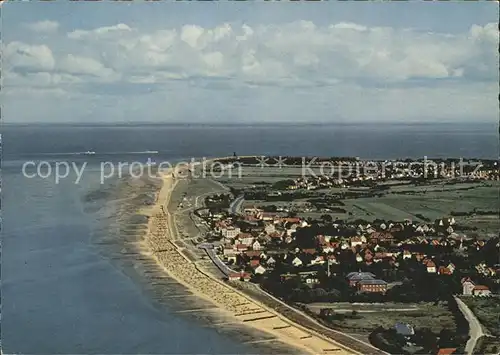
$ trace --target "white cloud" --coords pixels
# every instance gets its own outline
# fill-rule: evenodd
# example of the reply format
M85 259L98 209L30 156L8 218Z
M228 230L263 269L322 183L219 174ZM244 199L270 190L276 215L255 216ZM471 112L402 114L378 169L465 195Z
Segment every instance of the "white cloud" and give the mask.
M398 33L389 27L369 27L352 23L340 23L320 27L306 20L277 26L273 25L252 27L245 25L223 24L214 28L205 28L195 25L185 25L179 29L165 29L149 33L143 33L124 24L99 28L88 31L78 30L67 34L70 39L85 40L103 53L102 58L106 65L127 77L127 72L150 71L156 68L161 71L175 71L186 76L211 76L215 75L236 77L250 81L267 80L300 79L306 81L322 79L334 80L343 79L368 79L394 82L417 78L439 79L466 76L470 78L477 76L484 77L484 72L496 58L495 45L498 41L494 31L495 25L473 26L469 32L455 35L447 34L423 33L409 29Z
M52 33L57 32L60 26L58 22L54 21L46 20L42 20L44 21L33 22L35 23L29 23L25 24L25 27L35 32L44 33Z
M409 29L397 31L389 27L370 27L360 24L343 22L320 26L308 20L276 25L239 25L226 23L210 28L193 25L147 31L120 24L87 30L75 30L50 46L11 42L4 47L6 70L5 83L7 87L49 87L53 90L58 87L79 95L83 84L93 85L107 91L106 98L86 93L85 98L98 106L112 95L119 97L124 89L132 91L151 85L151 93L124 100L121 113L114 113L119 118L142 109L158 119L174 119L190 112L192 117L221 113L250 119L297 119L308 115L320 119L333 113L337 117L392 119L445 118L470 116L489 117L497 111L496 92L498 77L498 38L495 24L476 25L463 33L432 33ZM74 101L84 105L83 99ZM148 106L157 108L148 112Z
M71 54L69 54L62 58L58 66L58 70L69 74L76 75L87 75L92 76L96 78L109 79L117 79L119 77L113 78L115 74L113 70L105 67L102 63L92 58L78 56Z
M7 44L3 50L4 60L8 70L17 70L33 72L51 70L55 67L55 60L51 49L45 45L31 45L15 41Z
M111 39L124 34L133 30L127 25L122 23L112 26L108 26L97 28L93 30L76 30L72 32L68 33L68 38L73 39L89 39L96 40Z

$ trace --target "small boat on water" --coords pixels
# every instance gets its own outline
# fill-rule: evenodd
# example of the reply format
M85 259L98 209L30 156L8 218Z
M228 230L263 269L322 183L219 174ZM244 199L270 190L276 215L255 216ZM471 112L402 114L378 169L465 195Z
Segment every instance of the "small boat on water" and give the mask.
M93 151L87 151L82 154L86 155L95 155L95 152Z

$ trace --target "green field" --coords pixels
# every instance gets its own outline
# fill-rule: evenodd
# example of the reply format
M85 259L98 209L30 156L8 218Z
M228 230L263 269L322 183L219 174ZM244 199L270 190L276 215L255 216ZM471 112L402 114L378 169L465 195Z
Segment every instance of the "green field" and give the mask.
M498 216L500 203L499 198L500 182L496 181L480 182L465 182L453 184L447 184L444 180L437 183L425 185L417 185L411 184L407 181L395 181L380 182L381 186L390 187L386 190L380 190L375 193L380 197L367 197L371 192L368 188L362 189L335 188L309 191L314 194L336 195L347 192L356 196L344 199L346 213L331 213L333 218L354 220L361 219L371 221L377 218L381 219L399 221L406 219L410 219L417 222L433 222L437 219L449 217L452 212L469 213L475 210L482 212L490 212L490 214L473 214L465 216L454 216L458 226L462 226L466 229L456 231L466 233L471 232L469 228L478 228L474 231L479 234L497 233L500 228L500 220ZM299 177L301 172L301 168L287 168L283 169L271 168L252 168L244 167L242 178L223 179L218 180L228 185L240 189L262 185L262 182L272 184L281 180ZM298 213L305 217L317 217L325 213L320 211L303 211ZM290 206L289 202L274 202L275 205ZM261 203L254 201L247 201L251 205ZM305 200L295 200L294 202L305 202Z
M500 297L486 297L482 298L476 297L463 297L461 298L474 313L479 320L482 324L487 330L490 334L495 336L500 337Z
M360 218L370 220L377 218L396 220L401 220L406 218L422 222L426 222L416 216L421 215L432 221L436 219L449 216L453 212L470 212L476 209L480 211L496 211L497 215L455 216L458 225L477 226L478 232L495 233L500 229L500 222L498 217L499 205L499 198L498 193L500 185L497 183L490 186L477 185L468 190L459 190L463 185L454 185L455 189L449 186L442 190L433 185L424 193L420 187L415 189L416 195L394 193L397 189L392 189L387 193L380 197L360 198L343 201L353 214L350 218ZM406 191L410 187L404 187Z
M336 327L353 333L364 334L372 332L377 327L391 328L398 322L403 322L408 323L418 329L425 328L429 328L432 332L438 333L444 328L454 331L456 327L453 315L448 308L446 303L441 303L437 305L432 303L412 304L413 305L391 303L382 307L374 305L360 306L350 306L354 310L358 311L356 318L352 319L347 318L341 321L333 321L332 324ZM311 303L310 308L312 312L319 313L320 308ZM341 306L341 314L348 306ZM326 308L338 309L338 307L325 307ZM409 307L414 308L410 310ZM401 310L396 309L401 308Z

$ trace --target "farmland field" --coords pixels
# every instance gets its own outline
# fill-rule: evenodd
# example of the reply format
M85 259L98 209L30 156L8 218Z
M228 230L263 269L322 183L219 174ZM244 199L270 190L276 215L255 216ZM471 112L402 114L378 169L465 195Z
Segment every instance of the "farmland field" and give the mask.
M490 334L495 336L500 337L500 298L498 297L463 297L462 299L473 312L482 324L487 330Z
M415 185L406 181L394 181L379 182L386 190L371 190L367 188L335 188L310 191L310 193L327 196L337 196L349 192L349 198L343 198L345 213L330 213L333 218L352 220L361 219L372 221L376 218L397 221L408 219L419 222L432 222L436 219L450 217L453 213L457 222L456 231L467 233L472 230L478 234L496 233L500 230L499 207L500 181L450 183L444 180L424 185ZM244 167L241 178L219 179L223 183L238 189L255 186L270 186L278 181L288 179L294 179L300 176L301 168L266 168ZM305 217L317 217L325 213L321 211L302 211L301 215ZM272 202L278 206L290 206L290 202ZM245 206L259 204L265 201L248 201ZM294 203L305 203L305 199L296 199Z
M400 322L408 323L416 328L429 328L432 332L438 333L444 328L454 331L456 327L453 315L444 301L436 305L432 303L410 304L404 304L390 303L382 305L342 305L332 306L317 304L309 304L308 306L311 311L319 314L320 308L332 308L335 312L344 313L349 310L355 310L358 312L355 319L351 319L347 317L341 321L333 321L332 324L336 327L350 333L364 334L368 334L380 325L387 329L393 327L395 323Z

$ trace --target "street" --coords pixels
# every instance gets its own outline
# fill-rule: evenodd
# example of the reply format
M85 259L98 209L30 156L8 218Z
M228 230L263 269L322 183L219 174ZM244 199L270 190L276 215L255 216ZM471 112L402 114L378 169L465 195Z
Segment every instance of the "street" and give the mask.
M472 354L476 346L478 339L485 335L483 328L481 324L477 318L467 305L460 299L458 297L454 296L460 310L463 314L469 323L469 335L470 337L466 345L465 350L465 354Z

